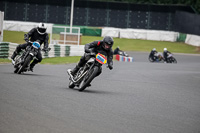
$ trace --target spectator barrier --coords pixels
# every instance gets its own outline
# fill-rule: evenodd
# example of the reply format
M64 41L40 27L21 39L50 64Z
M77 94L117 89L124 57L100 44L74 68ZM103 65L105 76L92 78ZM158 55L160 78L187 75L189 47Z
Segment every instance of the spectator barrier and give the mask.
M3 42L4 43L0 43L0 58L8 58L9 54L9 43Z
M55 44L51 44L48 46L52 49L48 53L42 52L42 57L44 58L53 57L57 57L74 56L82 56L84 53L84 45L78 45L80 46L74 45L66 45L62 44L62 45ZM0 44L0 58L8 58L10 59L18 44L15 43L3 42L1 43Z
M186 43L194 46L198 46L199 48L200 44L200 36L188 34L187 35L185 42Z
M139 29L128 29L117 28L105 27L101 29L99 28L92 30L91 31L91 27L89 30L85 30L88 28L84 27L85 28L84 31L82 27L81 32L84 35L98 35L99 37L100 33L102 37L107 36L117 37L120 38L139 39L147 40L166 41L172 41L170 42L180 41L181 38L179 37L182 37L182 33L175 32L171 31L153 30ZM5 30L18 31L28 32L31 28L35 27L39 24L37 23L30 22L14 21L4 21L3 29ZM182 38L184 42L190 45L196 46L200 46L199 41L200 36L188 34L183 35L186 36L186 40ZM54 24L47 24L47 32L50 33L52 33L51 32L53 25Z
M126 57L118 54L115 56L116 60L124 62L133 62L134 61L133 57Z

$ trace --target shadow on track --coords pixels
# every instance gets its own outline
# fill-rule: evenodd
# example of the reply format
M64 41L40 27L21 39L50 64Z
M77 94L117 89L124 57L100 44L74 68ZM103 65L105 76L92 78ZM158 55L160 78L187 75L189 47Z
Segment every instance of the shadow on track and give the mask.
M1 72L4 74L11 74L15 75L28 76L42 76L46 77L49 76L53 76L51 75L45 75L32 73L25 73L19 74L12 72Z
M99 90L93 90L89 88L87 88L87 89L83 91L79 91L79 89L77 88L66 88L68 89L76 91L80 93L86 93L90 94L88 93L93 94L112 94L116 92L105 91Z

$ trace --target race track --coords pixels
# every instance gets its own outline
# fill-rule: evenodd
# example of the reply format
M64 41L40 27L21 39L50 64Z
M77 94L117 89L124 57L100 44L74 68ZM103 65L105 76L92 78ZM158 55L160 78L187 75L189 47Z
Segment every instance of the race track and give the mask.
M10 64L0 64L0 133L200 133L200 56L190 55L180 55L174 54L179 64L150 63L147 59L149 53L130 52L128 54L134 57L134 63L129 63L114 61L114 69L111 71L104 66L103 73L92 82L92 86L88 88L83 92L68 88L68 77L66 70L75 66L75 64L61 65L42 65L40 64L35 67L34 72L30 72L20 75L13 73L13 66Z

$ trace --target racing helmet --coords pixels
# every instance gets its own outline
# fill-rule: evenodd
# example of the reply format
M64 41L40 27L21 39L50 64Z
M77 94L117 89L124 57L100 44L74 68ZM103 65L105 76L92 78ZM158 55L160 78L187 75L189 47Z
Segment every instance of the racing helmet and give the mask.
M164 48L164 51L167 51L167 48Z
M37 28L37 32L41 35L45 34L46 32L47 27L46 24L42 23L39 23L38 27Z
M108 50L112 48L114 42L112 37L108 36L105 36L103 39L103 45L102 45L105 50Z
M153 51L156 51L156 48L153 48Z

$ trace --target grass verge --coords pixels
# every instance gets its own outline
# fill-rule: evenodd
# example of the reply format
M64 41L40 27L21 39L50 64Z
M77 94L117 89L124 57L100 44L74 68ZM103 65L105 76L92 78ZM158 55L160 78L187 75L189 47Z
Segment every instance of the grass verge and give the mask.
M7 63L11 63L11 60L3 58L0 58L0 64Z
M143 40L116 38L114 38L114 41L113 50L118 46L119 46L121 50L128 51L140 51L149 52L154 48L158 49L157 50L157 51L162 52L165 47L170 51L173 53L183 53L196 54L200 54L198 47L193 46L178 42L171 42L157 41ZM4 42L11 42L21 44L25 42L23 39L25 32L10 31L6 31L5 29L3 38ZM48 58L42 59L44 60L40 63L43 64L62 64L75 63L79 61L80 59L80 57L75 57L77 56L73 57L62 57ZM81 45L84 45L93 41L100 40L104 39L102 38L104 37L90 36L82 36L81 41ZM7 59L0 59L0 63L10 63L11 61Z
M75 63L79 61L81 57L79 56L70 56L66 57L56 57L48 58L44 58L40 64L64 64Z
M128 51L143 51L148 52L155 48L158 50L156 51L162 52L165 47L170 51L174 53L185 53L196 54L200 54L200 52L197 50L198 48L194 46L189 45L184 43L178 42L172 42L160 41L142 40L130 39L118 38L114 38L114 42L113 49L114 49L118 46L119 46L121 50ZM4 30L4 42L12 42L21 44L24 43L23 37L24 37L25 32L9 31ZM97 40L101 40L103 39L102 37L92 36L82 36L81 41L81 45L84 45L93 41Z

